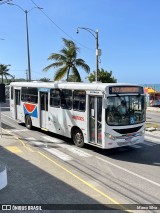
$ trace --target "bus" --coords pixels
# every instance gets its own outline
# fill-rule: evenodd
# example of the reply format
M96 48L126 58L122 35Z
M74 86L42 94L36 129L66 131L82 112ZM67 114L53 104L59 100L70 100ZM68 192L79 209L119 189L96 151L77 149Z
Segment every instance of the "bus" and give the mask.
M144 141L144 137L146 114L146 102L143 87L135 85L118 83L90 83L68 82L40 82L14 82L10 84L10 109L11 117L19 122L23 122L29 130L33 127L36 127L73 139L74 144L79 147L83 147L84 144L90 144L99 147L103 149L107 149L136 144ZM120 110L120 105L123 103L125 110Z

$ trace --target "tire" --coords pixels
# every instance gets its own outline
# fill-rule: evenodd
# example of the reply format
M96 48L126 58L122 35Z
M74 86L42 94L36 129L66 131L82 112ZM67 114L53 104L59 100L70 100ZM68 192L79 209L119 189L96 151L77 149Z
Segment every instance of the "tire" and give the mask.
M25 124L27 128L27 129L31 130L32 128L32 121L29 115L27 115L25 119Z
M80 129L76 129L75 131L74 129L73 136L73 140L74 144L78 147L83 147L84 145L84 139L82 131Z

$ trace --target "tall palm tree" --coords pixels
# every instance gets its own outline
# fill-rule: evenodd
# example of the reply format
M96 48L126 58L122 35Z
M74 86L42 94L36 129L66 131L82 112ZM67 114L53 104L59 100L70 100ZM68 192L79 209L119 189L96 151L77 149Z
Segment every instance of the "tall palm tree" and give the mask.
M64 48L60 50L60 53L53 53L49 56L48 60L53 60L57 61L49 65L42 70L47 71L51 68L59 68L56 72L54 78L54 80L59 80L65 76L67 73L67 82L69 79L69 75L71 70L73 76L74 76L75 81L81 81L81 78L79 73L77 67L81 67L83 69L88 73L90 72L90 68L85 62L83 59L77 58L77 53L79 49L73 41L62 38L63 41L65 46L64 47Z
M9 65L0 64L0 75L2 76L1 80L2 78L1 82L2 80L2 84L3 82L3 76L4 78L5 76L6 80L8 80L7 77L14 77L12 75L8 73L9 71L8 66L11 66Z

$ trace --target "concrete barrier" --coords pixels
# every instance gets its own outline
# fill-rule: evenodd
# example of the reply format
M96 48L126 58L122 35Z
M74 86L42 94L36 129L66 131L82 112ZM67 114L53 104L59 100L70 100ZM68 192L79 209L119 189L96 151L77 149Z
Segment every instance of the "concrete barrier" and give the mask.
M7 187L7 174L6 167L0 164L0 190L4 188L6 185Z

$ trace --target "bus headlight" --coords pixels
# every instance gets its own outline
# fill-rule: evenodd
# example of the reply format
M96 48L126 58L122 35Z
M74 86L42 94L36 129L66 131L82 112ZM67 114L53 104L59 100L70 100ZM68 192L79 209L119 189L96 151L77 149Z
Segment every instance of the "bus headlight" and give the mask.
M112 135L108 133L105 133L105 136L112 140L115 140L115 137Z
M143 135L145 134L145 133L145 129L140 132L142 136Z

